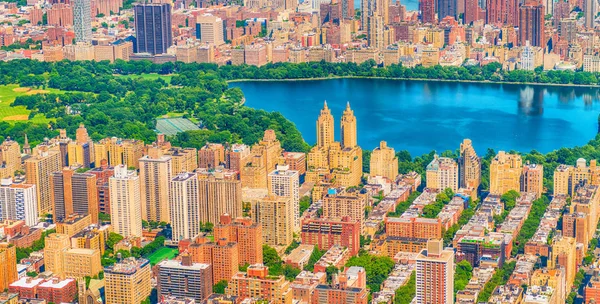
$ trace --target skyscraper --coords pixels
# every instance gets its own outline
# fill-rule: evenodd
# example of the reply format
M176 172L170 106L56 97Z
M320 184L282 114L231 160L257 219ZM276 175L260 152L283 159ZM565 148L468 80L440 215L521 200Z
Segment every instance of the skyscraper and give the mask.
M172 166L171 157L162 155L159 149L153 149L152 155L146 155L140 159L140 170L142 209L142 218L147 221L166 222L170 222L169 205L169 183L171 179Z
M381 141L379 147L375 148L372 153L370 161L370 176L382 176L386 177L391 180L394 181L398 173L398 159L395 155L395 152L393 148L387 146L387 144L385 141Z
M449 16L453 17L457 20L457 7L458 3L457 2L461 0L437 0L437 5L438 19L441 20L446 17Z
M524 4L520 7L519 34L520 38L519 41L521 46L525 46L528 40L531 46L545 47L546 42L544 38L544 6L537 0L526 0Z
M119 165L114 168L114 176L110 177L109 182L111 209L111 223L115 232L126 237L133 236L142 237L142 232L141 199L140 194L140 183L139 178L133 170L129 170L123 165Z
M317 146L327 148L333 143L334 139L334 120L330 110L327 106L327 103L325 102L323 107L318 118L316 127L317 131Z
M473 147L470 139L464 139L460 146L460 155L458 160L459 170L459 188L472 188L476 190L479 186L481 179L481 160L477 155Z
M424 23L435 23L436 18L434 17L436 16L435 11L435 0L420 0L419 3L419 9L421 12L421 21Z
M423 304L436 303L443 304L450 304L454 303L454 254L453 250L443 250L443 239L432 239L427 242L427 248L422 250L416 259L416 304Z
M177 241L184 239L190 239L196 236L200 232L199 195L198 186L199 182L196 173L181 173L173 178L170 182L170 215L173 232L172 233L172 240Z
M36 193L38 204L38 212L41 214L52 212L52 205L51 194L52 190L51 183L51 173L60 171L61 167L60 152L56 150L48 150L48 146L39 146L37 149L37 154L25 160L26 182L28 184L32 184L36 186Z
M599 0L583 0L583 2L584 24L586 28L593 29L594 27L594 22L596 14L597 6L597 1Z
M293 215L294 230L299 232L300 228L299 199L299 175L297 171L289 170L289 166L284 166L278 165L276 170L272 172L268 175L268 190L270 195L280 196L289 198L292 204L293 211L294 217Z
M134 6L135 27L136 33L135 52L140 53L161 54L166 53L168 48L172 45L171 5L167 3L139 3Z
M73 24L75 35L75 41L78 42L91 43L92 39L91 12L91 0L74 0L73 11Z
M79 173L75 172L74 168L65 167L62 171L51 173L52 196L54 220L59 222L73 214L87 215L91 215L91 219L93 223L98 223L97 181L95 174L85 173Z

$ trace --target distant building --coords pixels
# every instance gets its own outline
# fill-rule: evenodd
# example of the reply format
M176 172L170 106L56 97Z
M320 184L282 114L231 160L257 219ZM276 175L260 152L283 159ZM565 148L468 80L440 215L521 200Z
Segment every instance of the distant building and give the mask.
M167 49L173 44L172 39L171 5L166 3L139 3L134 6L135 28L136 32L135 49L136 53L162 54L167 53Z
M73 26L75 34L75 41L78 43L91 43L92 41L91 9L91 0L73 0Z

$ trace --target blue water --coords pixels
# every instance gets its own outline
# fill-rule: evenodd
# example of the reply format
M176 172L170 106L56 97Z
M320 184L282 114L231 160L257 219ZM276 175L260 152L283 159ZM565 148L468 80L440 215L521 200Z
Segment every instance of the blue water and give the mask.
M406 6L406 10L409 11L414 11L418 10L418 6L419 2L418 0L400 0L400 2L401 4ZM355 8L360 8L361 4L361 0L354 0L355 6ZM391 0L391 4L395 4L396 0Z
M332 110L337 128L335 136L339 141L339 119L348 100L357 117L358 141L363 149L374 149L382 139L397 150L407 150L414 156L433 151L457 150L463 138L470 138L479 154L484 154L487 148L527 152L534 149L545 153L561 147L571 147L584 144L594 137L598 130L597 118L600 112L600 89L550 86L537 86L390 80L372 79L334 79L330 80L274 82L243 82L230 84L242 88L248 106L269 111L278 111L295 123L309 145L316 142L315 122L325 99Z

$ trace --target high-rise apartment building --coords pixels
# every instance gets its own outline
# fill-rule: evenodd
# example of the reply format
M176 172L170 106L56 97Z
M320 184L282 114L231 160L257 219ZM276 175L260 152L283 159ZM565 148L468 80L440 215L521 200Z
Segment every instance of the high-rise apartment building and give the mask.
M52 197L51 173L58 172L61 170L60 152L56 150L50 150L45 146L40 146L37 150L37 154L25 160L26 183L35 185L38 205L38 213L43 214L52 212Z
M348 249L351 255L357 255L360 249L360 234L361 230L359 221L346 216L339 219L315 218L307 218L302 221L302 225L301 234L302 244L317 245L320 250L328 250L335 245L338 245Z
M538 0L527 0L519 7L519 41L521 46L525 46L529 40L530 45L545 48L546 46L544 23L545 17L543 4Z
M57 233L49 234L45 239L44 256L45 270L50 271L55 275L64 278L65 272L65 261L64 259L66 251L69 249L71 244L69 235Z
M94 146L93 142L89 137L87 130L83 124L81 124L76 131L76 140L68 143L67 148L68 165L73 166L77 165L82 166L85 168L90 168L92 164L94 164L95 158L94 160L93 150Z
M202 171L198 173L199 183L198 187L200 206L200 220L205 223L209 222L214 224L218 222L221 214L228 214L235 218L242 216L242 190L241 183L237 178L237 173L230 171L223 170L221 171Z
M102 271L100 250L96 249L76 248L72 249L69 249L64 252L64 272L66 277L80 279L86 277L93 277L98 275Z
M139 160L140 172L139 176L141 181L142 217L146 221L170 222L169 199L169 182L171 181L172 167L171 156L162 155L159 150L153 149L151 154L144 156Z
M208 143L202 147L198 152L198 168L207 169L213 169L225 163L225 149L223 145L211 143ZM238 170L242 168L238 168L236 169L230 169L233 170Z
M481 159L477 155L473 147L470 139L464 139L460 146L460 153L458 161L459 171L459 188L472 188L476 190L479 186L481 181Z
M73 26L75 34L75 41L78 43L91 43L92 41L91 11L91 0L73 0Z
M110 197L111 207L111 224L115 232L126 237L135 236L142 237L142 224L140 186L139 176L137 176L133 170L129 170L123 165L119 165L114 168L114 175L109 178Z
M6 220L24 220L27 226L35 226L38 222L38 218L39 214L37 210L38 206L35 185L17 183L13 183L12 179L0 179L0 222Z
M520 155L512 154L508 154L504 151L500 151L491 162L490 167L490 193L503 194L511 190L520 191L520 179L522 171L522 160Z
M52 173L51 178L52 190L51 194L53 205L53 217L55 221L60 222L73 214L86 215L91 215L91 219L93 223L98 223L97 181L96 176L89 173L76 173L76 168L66 167L61 171Z
M134 6L135 30L136 30L135 51L137 53L163 54L167 53L167 49L173 44L172 39L171 8L171 4L167 3L139 3Z
M289 170L289 166L278 165L276 170L272 171L268 176L268 190L270 195L285 197L289 198L292 204L293 214L294 231L298 231L300 229L299 196L299 175L297 171Z
M208 14L204 14L197 17L196 30L196 38L202 42L205 43L213 44L217 46L224 44L224 21L219 17Z
M140 259L128 258L124 260L104 269L105 279L105 292L107 304L138 304L144 301L150 295L152 287L151 284L151 275L150 262L144 258Z
M238 218L234 220L228 215L222 215L218 224L214 226L214 238L220 240L224 239L230 242L235 242L238 244L239 258L240 265L244 265L263 264L263 251L262 246L263 242L262 225L253 221L249 218Z
M189 245L189 252L194 263L203 263L210 264L212 267L213 282L219 282L223 280L228 281L231 279L234 274L238 272L240 264L239 261L239 252L237 243L228 241L227 239L219 239L214 242L208 242L208 239L204 237L199 237L194 244Z
M427 242L427 248L422 250L416 258L416 304L423 304L436 303L445 304L450 304L454 303L454 251L443 249L443 239L432 239Z
M14 282L18 280L17 263L16 256L16 246L8 243L0 243L0 290L4 290L8 289L9 285Z
M379 147L375 148L371 154L370 165L370 176L374 177L377 176L382 176L394 181L398 173L398 159L395 154L395 150L387 145L386 141L381 141Z
M537 197L541 197L542 193L544 192L543 185L543 166L536 164L527 164L523 166L523 172L521 178L521 192L532 192L537 194Z
M459 170L458 165L454 159L445 157L439 157L436 153L433 160L428 165L426 169L426 184L428 188L441 190L442 191L449 188L456 192L458 191L459 177Z
M172 240L177 241L184 239L191 239L200 233L200 221L199 185L199 181L196 173L181 173L173 178L170 182L170 217L173 231L172 234Z
M213 283L212 278L212 269L210 264L192 263L192 257L183 253L181 261L173 260L167 260L163 261L157 265L157 286L159 298L168 297L173 297L179 300L183 300L187 298L193 299L199 304L211 295Z
M47 24L51 26L69 27L73 26L74 22L74 13L73 8L71 5L63 3L54 3L51 8L46 10L47 18Z
M307 162L309 170L307 171L306 180L310 182L319 182L327 175L332 174L338 185L346 187L355 186L359 184L362 176L362 149L357 145L356 132L356 119L349 105L347 105L342 117L341 124L342 142L334 142L334 133L333 118L326 102L317 121L317 145L312 148L307 158Z
M364 229L364 211L367 205L368 197L364 194L362 194L355 190L348 191L331 188L327 190L327 193L323 199L323 218L337 219L342 218L345 216L350 216L350 218L360 221L361 231Z
M124 165L127 167L133 167L137 169L139 164L139 159L142 158L144 150L144 145L143 141L137 140L120 139L115 137L111 138L104 138L94 145L95 161L96 165L102 163L102 160L107 160L109 165L114 167L120 165Z
M518 0L486 0L488 1L483 1L485 5L486 19L487 23L491 24L500 25L506 25L519 26L519 4L520 4Z
M290 198L278 196L271 195L259 200L256 205L256 222L262 225L263 242L271 246L288 246L293 241L294 225L294 215L293 204Z
M420 0L419 3L419 9L421 12L421 19L422 23L435 23L436 21L436 11L435 0Z
M20 145L9 137L0 145L0 178L5 178L14 176L15 171L21 169L21 152Z

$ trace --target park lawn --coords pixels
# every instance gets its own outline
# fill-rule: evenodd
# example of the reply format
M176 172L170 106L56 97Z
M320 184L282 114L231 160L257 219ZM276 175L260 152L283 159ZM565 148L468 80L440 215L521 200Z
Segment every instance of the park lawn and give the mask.
M166 259L172 259L177 256L178 252L178 249L176 248L162 247L147 258L151 261L151 265L155 265Z
M142 78L146 80L155 80L160 78L164 80L168 83L170 83L172 76L173 75L162 75L154 73L143 73L145 74L141 74L121 75L116 75L120 77L135 78Z
M160 117L163 118L178 118L182 117L187 114L188 114L188 118L187 119L196 124L200 123L199 122L199 120L197 118L193 117L193 114L186 112L168 112L168 113Z
M42 114L37 114L33 119L29 120L28 118L30 111L23 106L12 107L11 105L18 96L28 95L39 93L61 93L62 91L55 89L49 89L41 90L26 88L21 88L17 85L12 84L10 85L0 85L0 121L14 122L19 121L30 121L34 123L46 124L52 120L47 118Z

